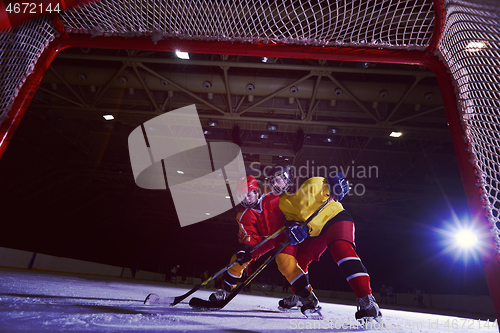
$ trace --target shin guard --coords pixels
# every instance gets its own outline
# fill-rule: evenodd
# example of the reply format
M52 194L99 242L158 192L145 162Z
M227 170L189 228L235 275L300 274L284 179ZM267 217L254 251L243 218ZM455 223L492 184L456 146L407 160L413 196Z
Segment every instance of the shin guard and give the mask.
M358 298L371 294L372 292L370 284L370 278L365 267L362 263L361 260L355 251L351 243L343 240L337 240L328 246L333 258L338 265L352 289Z

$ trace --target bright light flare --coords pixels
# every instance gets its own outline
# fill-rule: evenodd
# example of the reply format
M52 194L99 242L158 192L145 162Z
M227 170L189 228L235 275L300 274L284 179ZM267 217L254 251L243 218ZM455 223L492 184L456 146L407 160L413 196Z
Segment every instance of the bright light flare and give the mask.
M176 50L175 53L178 58L188 60L189 58L189 53L178 50Z
M438 232L442 237L441 241L439 242L443 247L440 252L435 255L440 256L446 254L450 254L454 257L454 261L461 260L465 263L471 258L476 262L480 262L480 254L485 252L486 250L485 244L483 240L486 231L481 227L477 221L468 221L470 220L461 221L455 216L452 222L447 222L440 228L434 228L434 231Z
M465 51L470 52L477 52L485 48L486 46L486 44L485 43L481 41L477 42L472 41L468 43L465 49Z
M455 234L455 239L457 243L457 245L465 249L472 248L477 244L478 240L478 239L474 232L470 230L461 230Z

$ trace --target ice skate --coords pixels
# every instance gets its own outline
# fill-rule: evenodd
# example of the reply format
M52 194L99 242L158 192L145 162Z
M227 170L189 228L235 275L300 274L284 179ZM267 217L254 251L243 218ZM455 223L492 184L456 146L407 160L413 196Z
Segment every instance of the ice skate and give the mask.
M230 293L230 292L223 289L219 289L214 293L213 293L209 296L209 300L212 301L218 301L226 299L226 298Z
M301 307L301 311L307 318L312 319L323 319L323 317L320 311L321 307L319 305L319 301L313 292L310 295L305 298L301 299L302 306Z
M355 319L363 323L373 320L377 321L377 322L381 319L382 315L380 309L373 296L370 294L363 297L357 299L357 306L358 310L355 315Z
M302 306L302 304L300 300L300 297L294 294L293 294L290 296L280 300L279 303L279 309L282 310L288 310L294 307L298 307Z

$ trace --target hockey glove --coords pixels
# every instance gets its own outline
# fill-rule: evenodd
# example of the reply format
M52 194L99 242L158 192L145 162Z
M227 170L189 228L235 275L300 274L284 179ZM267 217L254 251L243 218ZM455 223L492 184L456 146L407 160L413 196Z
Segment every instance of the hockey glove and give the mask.
M331 195L335 201L341 201L348 192L349 192L350 188L348 182L344 179L343 174L342 172L338 172L336 176L328 179L331 191Z
M251 253L252 247L245 243L240 243L240 247L236 254L237 259L236 259L239 264L241 265L247 262L251 261L252 258Z
M301 222L295 222L295 223L287 227L286 232L287 237L290 245L295 245L300 243L305 240L308 236L308 228L307 224L303 225L303 227Z

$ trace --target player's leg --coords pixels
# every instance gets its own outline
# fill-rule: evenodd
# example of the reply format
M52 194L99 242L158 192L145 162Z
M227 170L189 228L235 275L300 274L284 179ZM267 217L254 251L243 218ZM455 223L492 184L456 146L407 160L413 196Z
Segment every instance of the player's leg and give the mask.
M321 308L319 306L319 301L313 291L313 289L309 282L309 276L307 272L307 265L313 260L318 259L328 246L320 238L303 242L297 246L292 247L297 251L286 257L286 247L284 251L284 255L277 257L278 268L291 284L294 294L279 301L280 308L290 308L294 306L300 306L302 312L307 311L316 311ZM306 268L305 272L302 267Z
M209 297L210 301L222 300L226 298L232 290L236 287L238 282L243 274L243 272L248 264L248 263L241 264L236 263L228 269L223 275L222 288L213 293ZM230 262L236 260L236 253L231 258Z
M245 269L249 263L249 262L241 264L237 263L232 266L224 273L223 278L223 287L210 295L209 299L212 301L225 299L230 292L236 287L238 282L242 276ZM274 248L273 241L272 239L252 253L252 261L256 261L261 256L269 251ZM236 253L231 258L230 262L236 260Z
M338 265L355 294L357 298L358 311L356 313L356 319L367 318L369 317L374 318L381 316L380 309L373 296L370 284L370 277L365 267L362 263L354 248L353 243L342 239L331 242L329 246L330 254L331 252L333 258Z

